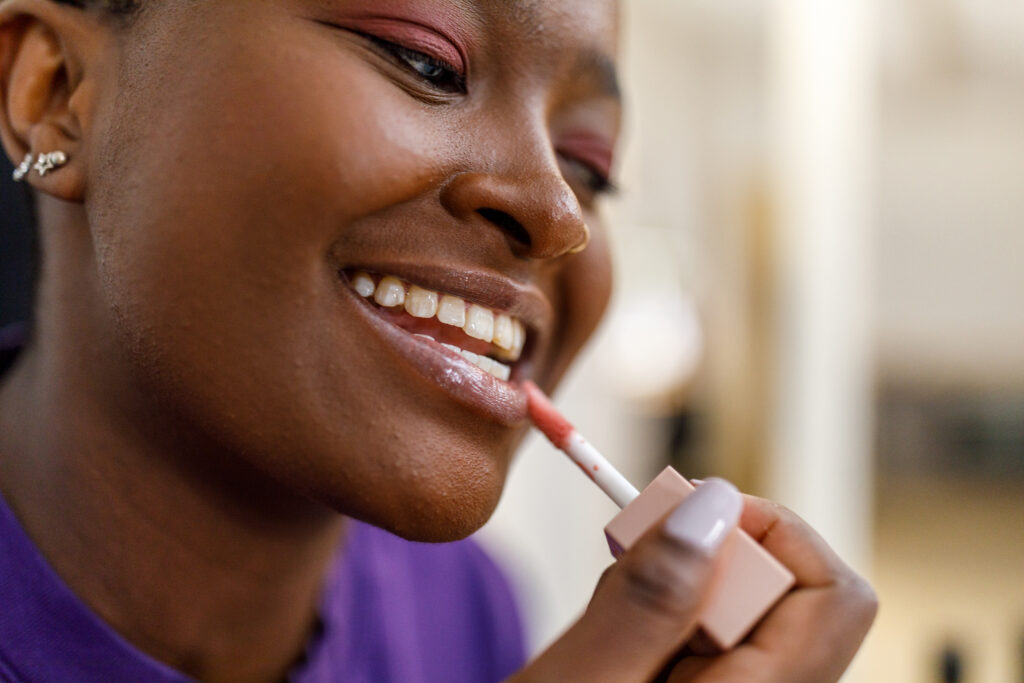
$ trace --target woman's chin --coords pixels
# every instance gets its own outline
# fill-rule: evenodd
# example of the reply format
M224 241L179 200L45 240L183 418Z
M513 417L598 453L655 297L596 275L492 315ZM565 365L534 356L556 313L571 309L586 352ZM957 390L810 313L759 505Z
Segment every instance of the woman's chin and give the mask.
M435 516L404 519L390 526L383 524L375 525L407 540L428 543L439 543L455 541L465 538L480 529L491 517L497 504L497 499L494 504L484 507L437 510Z
M405 505L370 505L365 507L353 508L351 500L338 501L335 509L345 515L378 527L410 541L436 543L460 540L480 529L490 518L497 506L501 495L501 482L484 484L478 483L473 488L456 493L438 495L437 491L411 493Z
M475 532L489 520L500 500L508 471L508 456L489 453L470 458L418 459L372 472L348 473L351 477L343 486L326 491L322 488L314 495L345 516L360 520L386 530L408 540L426 542L444 542L458 540ZM363 481L362 485L352 486L357 481Z

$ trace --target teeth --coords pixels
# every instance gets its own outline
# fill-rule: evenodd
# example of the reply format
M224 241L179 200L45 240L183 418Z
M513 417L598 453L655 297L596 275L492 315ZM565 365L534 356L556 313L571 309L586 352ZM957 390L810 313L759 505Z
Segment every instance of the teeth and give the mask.
M434 338L428 335L424 334L415 334L412 336L414 336L432 341L436 341Z
M513 333L513 341L511 350L514 357L518 359L522 353L526 341L525 329L522 323L516 319L512 319Z
M513 345L514 336L512 320L508 315L500 314L494 320L493 343L500 348L507 350L511 350Z
M454 352L458 354L462 354L462 350L460 347L450 344L446 343L442 343L442 346L449 350Z
M449 295L445 295L441 297L437 315L438 320L442 323L458 327L464 327L466 323L466 308L463 299Z
M479 367L489 373L490 373L493 368L494 361L488 357L483 356L479 356L475 363Z
M432 291L416 285L407 284L395 276L384 276L375 284L373 276L362 270L352 275L351 284L359 295L367 298L372 297L380 306L390 308L401 307L414 318L428 319L436 316L439 322L462 329L468 337L495 344L497 357L508 363L515 362L521 357L526 339L525 327L518 319L503 313L498 313L478 304L467 304L462 298ZM505 364L473 353L478 360L471 361L500 379L507 379L511 369ZM458 347L448 344L442 344L456 353L467 354ZM417 335L434 341L429 335Z
M405 289L403 283L395 277L389 276L385 276L377 286L374 297L374 300L380 305L386 307L394 307L402 305L405 300Z
M508 381L510 377L511 369L510 367L497 361L492 361L492 368L488 371L496 377L504 381Z
M468 336L488 342L492 341L494 329L494 315L491 310L475 304L470 306L463 329Z
M362 297L369 297L374 294L376 287L372 278L366 272L357 272L352 280L352 286Z
M438 293L421 288L415 285L411 285L407 296L405 300L405 310L414 317L421 318L432 318L438 313Z
M502 363L493 360L487 357L465 350L459 350L459 352L466 360L492 375L507 382L510 376L510 368Z

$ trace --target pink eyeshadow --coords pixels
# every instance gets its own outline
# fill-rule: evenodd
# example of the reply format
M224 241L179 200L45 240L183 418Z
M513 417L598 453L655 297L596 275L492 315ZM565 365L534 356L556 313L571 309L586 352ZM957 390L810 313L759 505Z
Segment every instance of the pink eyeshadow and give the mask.
M466 66L461 54L453 44L430 29L419 25L397 20L382 18L352 20L353 28L389 42L393 42L405 48L422 52L433 58L441 60L451 65L461 74L465 74Z
M467 59L475 43L476 22L472 13L452 3L426 3L421 0L349 0L336 10L338 23L401 45L410 49L416 49L449 63L464 75L468 67Z
M557 141L558 149L567 155L580 160L592 166L606 176L611 173L613 162L613 150L611 144L598 135L584 132L577 132L562 136Z

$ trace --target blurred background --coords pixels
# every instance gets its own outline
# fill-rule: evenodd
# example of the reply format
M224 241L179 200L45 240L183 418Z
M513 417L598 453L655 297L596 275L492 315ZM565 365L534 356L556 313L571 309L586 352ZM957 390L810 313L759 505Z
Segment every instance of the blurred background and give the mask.
M1024 3L1014 0L628 0L624 5L623 70L631 101L620 169L623 195L608 206L618 272L618 290L608 320L556 397L560 406L628 477L641 487L669 463L691 478L715 474L796 509L877 587L882 604L877 623L846 681L900 683L1024 681L1024 229ZM617 509L561 455L533 436L521 454L498 513L480 536L512 572L526 607L532 645L540 649L581 613L601 572L611 561L601 530ZM28 235L0 234L0 323L24 318ZM0 209L10 219L14 198L4 194Z
M630 106L620 171L623 194L608 207L618 267L618 293L605 326L555 398L567 414L639 486L670 462L688 476L720 475L796 509L877 587L882 605L879 618L847 682L1024 682L1024 3L1013 0L630 0L624 3L624 69ZM542 647L580 613L609 559L601 528L618 510L562 456L535 436L521 454L499 512L482 536L513 571L526 604L534 646Z

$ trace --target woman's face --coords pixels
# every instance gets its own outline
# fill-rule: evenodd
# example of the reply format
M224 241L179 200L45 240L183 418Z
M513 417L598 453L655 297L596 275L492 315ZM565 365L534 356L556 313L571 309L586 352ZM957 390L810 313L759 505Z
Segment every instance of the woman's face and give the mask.
M155 2L118 41L119 64L102 79L93 127L83 149L91 169L86 202L104 303L116 313L116 335L131 374L167 407L277 483L413 539L447 539L467 534L486 521L497 502L514 448L525 430L525 400L515 381L529 377L550 388L592 331L610 295L610 270L604 232L595 209L616 139L620 110L613 71L617 8L609 0L248 0L241 2ZM512 381L499 380L439 342L505 361ZM570 254L590 230L591 241L583 253Z

